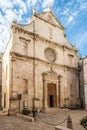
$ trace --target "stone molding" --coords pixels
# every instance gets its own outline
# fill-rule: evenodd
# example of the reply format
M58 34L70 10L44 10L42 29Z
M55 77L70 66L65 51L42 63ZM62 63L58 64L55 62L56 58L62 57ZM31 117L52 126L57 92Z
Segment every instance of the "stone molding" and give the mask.
M29 37L33 39L34 37L32 36L35 36L35 40L40 40L44 42L49 43L52 45L54 45L58 47L61 47L63 49L67 49L78 52L79 51L72 46L72 48L67 46L68 45L61 44L48 39L43 37L38 34L25 30L24 31L24 27L23 29L21 25L14 24L12 25L11 26L11 27L14 33L15 32L16 34L17 31L25 34L29 34L27 35L31 36ZM27 39L26 38L26 40L27 40Z
M49 76L53 77L58 78L58 74L54 71L52 70L48 70L50 71L43 72L42 75L45 76L49 77Z
M50 63L46 61L36 57L32 57L24 55L19 54L15 52L11 52L10 54L12 59L16 59L14 60L18 59L23 60L33 60L31 61L36 60L38 62L39 62L49 65ZM52 65L56 66L59 67L57 66L64 68L65 71L76 71L77 73L78 69L79 68L73 67L71 67L67 65L61 64L52 63Z

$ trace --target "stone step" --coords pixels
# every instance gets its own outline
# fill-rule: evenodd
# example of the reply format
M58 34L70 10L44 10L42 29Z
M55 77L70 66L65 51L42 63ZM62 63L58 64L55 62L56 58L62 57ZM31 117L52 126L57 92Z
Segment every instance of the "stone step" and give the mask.
M62 109L55 107L57 108L49 108L45 111L48 113L53 113L65 111L67 112L68 111L67 107L66 109Z

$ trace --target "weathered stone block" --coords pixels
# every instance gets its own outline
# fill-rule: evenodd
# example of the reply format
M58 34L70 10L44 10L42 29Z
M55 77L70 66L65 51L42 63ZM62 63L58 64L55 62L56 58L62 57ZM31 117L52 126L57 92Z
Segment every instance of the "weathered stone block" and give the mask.
M73 130L62 126L55 126L55 130Z

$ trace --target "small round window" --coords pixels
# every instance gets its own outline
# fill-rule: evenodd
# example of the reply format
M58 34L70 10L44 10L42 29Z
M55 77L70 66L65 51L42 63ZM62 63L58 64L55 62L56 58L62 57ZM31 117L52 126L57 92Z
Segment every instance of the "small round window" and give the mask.
M45 51L45 55L48 61L53 62L56 60L56 55L54 50L50 48L46 48Z

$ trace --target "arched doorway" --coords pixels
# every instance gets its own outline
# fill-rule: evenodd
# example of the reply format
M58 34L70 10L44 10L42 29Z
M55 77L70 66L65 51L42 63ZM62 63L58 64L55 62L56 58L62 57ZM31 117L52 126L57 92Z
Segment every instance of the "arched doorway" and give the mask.
M57 107L57 93L56 84L54 83L47 83L47 103L48 107Z

